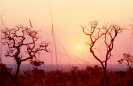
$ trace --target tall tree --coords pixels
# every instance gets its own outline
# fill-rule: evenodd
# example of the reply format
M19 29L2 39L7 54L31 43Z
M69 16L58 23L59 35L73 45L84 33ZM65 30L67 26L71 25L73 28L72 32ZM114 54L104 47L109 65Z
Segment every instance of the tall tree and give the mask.
M102 67L104 72L104 76L106 76L107 67L107 63L111 56L111 53L114 47L114 41L115 39L118 35L120 33L125 29L120 27L120 26L113 24L104 26L101 28L98 27L98 22L96 21L92 21L91 23L90 21L90 26L92 26L88 29L87 30L86 25L84 28L81 24L81 28L82 28L84 33L86 34L84 35L88 35L90 39L90 40L91 41L86 43L90 46L90 51L96 60L99 61ZM98 55L96 55L96 52L94 46L95 48L96 44L100 39L104 42L106 49L105 56L104 60L100 59Z
M49 42L43 41L39 44L36 43L40 37L39 35L38 37L38 31L33 30L32 26L31 28L25 27L21 25L19 25L14 28L9 29L9 28L2 29L3 36L2 39L3 44L5 45L7 49L6 52L5 57L13 57L15 59L17 66L16 74L15 75L14 80L15 84L17 82L17 78L18 76L21 63L28 60L31 64L36 65L36 64L41 65L39 64L44 64L44 62L40 60L38 60L36 55L41 51L44 51L49 52L49 49L47 49L49 44Z

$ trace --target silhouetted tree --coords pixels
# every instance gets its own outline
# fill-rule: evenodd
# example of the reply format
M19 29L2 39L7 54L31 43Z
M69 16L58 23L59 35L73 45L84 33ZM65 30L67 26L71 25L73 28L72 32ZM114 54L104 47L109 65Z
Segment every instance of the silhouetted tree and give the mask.
M124 53L122 58L116 62L120 63L118 64L126 64L128 67L129 72L131 73L132 66L133 60L133 56L129 55L131 54L125 53Z
M13 57L15 59L17 66L16 74L15 75L14 82L16 83L19 72L19 70L21 63L28 60L32 64L36 66L41 65L39 64L44 64L44 62L42 61L37 60L36 56L40 51L44 51L49 52L49 50L47 48L49 44L49 42L43 41L41 43L37 45L37 40L41 37L39 36L38 35L38 31L33 30L33 28L23 27L25 26L19 25L14 28L8 29L10 28L6 28L2 30L3 36L2 38L3 42L3 43L7 48L5 56L8 57ZM24 51L26 52L23 52Z
M90 40L91 41L86 43L90 46L90 51L96 60L99 61L102 66L104 72L104 76L106 76L107 66L107 62L111 56L111 52L113 49L114 45L114 41L118 34L122 32L122 31L125 29L120 27L120 26L113 24L112 24L108 26L108 25L101 27L103 28L96 27L98 26L98 22L97 21L94 21L90 22L91 27L89 28L91 29L87 29L86 26L84 28L81 24L81 28L82 28L84 33L86 34L84 35L88 35L90 39ZM106 49L105 59L103 60L102 60L96 55L96 51L94 49L96 48L94 48L96 44L100 39L101 38L105 39L102 41L105 43Z

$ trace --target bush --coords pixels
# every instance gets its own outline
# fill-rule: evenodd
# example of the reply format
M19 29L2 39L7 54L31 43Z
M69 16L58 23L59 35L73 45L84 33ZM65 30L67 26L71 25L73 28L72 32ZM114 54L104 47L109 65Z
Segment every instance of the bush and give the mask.
M9 81L12 81L13 78L11 73L12 69L13 68L7 68L5 64L0 64L0 83L1 85L5 85L7 83L12 83ZM11 79L9 80L7 79ZM6 81L8 80L8 82Z

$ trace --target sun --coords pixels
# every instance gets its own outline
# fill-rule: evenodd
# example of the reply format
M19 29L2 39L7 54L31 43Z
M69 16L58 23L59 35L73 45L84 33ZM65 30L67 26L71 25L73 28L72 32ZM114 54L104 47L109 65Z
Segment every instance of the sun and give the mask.
M76 47L77 50L80 50L81 49L81 45L78 44Z

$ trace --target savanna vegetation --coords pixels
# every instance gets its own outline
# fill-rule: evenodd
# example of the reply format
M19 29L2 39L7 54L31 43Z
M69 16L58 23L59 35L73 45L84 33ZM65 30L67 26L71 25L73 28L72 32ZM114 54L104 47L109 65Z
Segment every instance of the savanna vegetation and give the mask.
M126 71L111 71L107 70L107 67L108 61L111 57L112 56L111 52L113 51L114 46L116 37L126 28L123 28L118 25L113 24L104 26L102 28L96 27L98 26L98 22L97 21L94 21L90 22L90 26L91 25L90 29L87 29L86 26L81 26L82 29L86 36L88 34L90 41L86 43L89 45L90 51L89 51L93 56L101 65L101 68L97 65L93 66L87 66L85 69L79 70L78 67L72 67L70 71L65 72L61 70L58 70L46 72L46 71L38 69L38 66L45 63L42 61L37 59L37 55L44 51L48 53L51 52L48 48L50 44L50 42L43 41L39 44L37 44L37 40L41 37L37 35L38 31L33 30L32 26L30 21L30 28L19 25L14 28L11 29L7 28L3 29L2 32L4 36L2 37L2 41L6 48L6 52L5 57L10 57L14 58L17 65L17 69L15 73L12 73L12 69L11 68L7 68L5 64L0 64L0 85L11 86L17 85L18 86L132 86L133 84L133 69L131 65L132 65L133 59L131 55L126 53L123 54L123 57L118 60L119 65L124 63L127 64L128 68ZM96 43L100 40L102 40L105 45L104 47L106 47L105 54L105 59L101 60L96 53L97 51L95 47ZM33 65L33 70L29 69L25 71L21 75L19 74L20 68L21 63L25 61L30 61L30 64ZM25 53L26 55L22 54Z
M103 86L102 79L104 75L104 72L101 67L97 66L98 65L92 66L87 66L85 69L79 70L78 67L73 67L72 66L71 71L67 72L61 71L63 70L58 70L46 72L44 70L40 70L36 67L33 67L33 70L28 69L28 70L23 72L23 75L19 75L17 79L17 83L14 83L13 78L12 80L12 76L11 71L13 70L8 68L4 65L0 65L0 82L1 86L15 86L13 85L22 86ZM133 71L131 68L130 71L131 72L129 75L129 70L125 71L107 71L107 78L106 76L107 84L105 85L110 86L132 86L133 84Z

